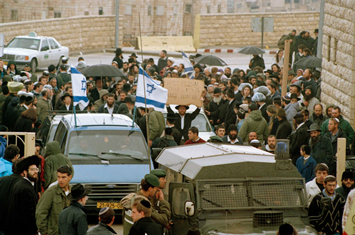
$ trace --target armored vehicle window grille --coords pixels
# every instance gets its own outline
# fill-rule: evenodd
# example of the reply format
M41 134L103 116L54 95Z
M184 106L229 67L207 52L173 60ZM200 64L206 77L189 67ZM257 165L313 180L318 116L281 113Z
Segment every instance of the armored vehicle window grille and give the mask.
M223 181L219 180L213 181L209 180L197 182L198 195L198 201L199 207L206 210L231 209L263 208L282 208L301 207L306 206L304 180L302 179L286 179L264 180L249 179L245 180L227 180Z

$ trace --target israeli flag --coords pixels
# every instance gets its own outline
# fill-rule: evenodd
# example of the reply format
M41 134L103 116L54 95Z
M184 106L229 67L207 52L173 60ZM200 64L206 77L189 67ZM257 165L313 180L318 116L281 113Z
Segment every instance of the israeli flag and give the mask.
M71 68L71 78L72 82L73 100L73 104L75 107L78 103L79 105L80 110L84 110L84 109L89 103L89 101L87 97L86 90L87 89L86 80L85 76L80 73L76 68L72 67Z
M190 79L194 79L195 77L195 72L193 67L189 59L186 54L182 51L183 63L185 67L185 73L189 75Z
M141 68L139 68L139 73L138 80L136 97L135 106L138 107L145 107L145 99L148 108L153 108L157 111L164 111L164 108L168 98L168 90L162 87L159 82L156 81L150 78L148 74ZM144 87L146 92L146 96L145 97L144 91Z

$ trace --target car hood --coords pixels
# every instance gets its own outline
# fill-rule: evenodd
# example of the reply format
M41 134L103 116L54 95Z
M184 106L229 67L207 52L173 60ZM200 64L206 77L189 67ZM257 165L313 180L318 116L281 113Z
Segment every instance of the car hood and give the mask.
M4 54L19 55L26 55L38 53L38 50L25 49L21 48L5 48L3 52Z

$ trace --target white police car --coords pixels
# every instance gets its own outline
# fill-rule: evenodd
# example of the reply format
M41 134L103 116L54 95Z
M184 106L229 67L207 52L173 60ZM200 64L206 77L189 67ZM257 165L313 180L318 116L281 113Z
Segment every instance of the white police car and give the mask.
M17 69L22 69L25 64L30 64L32 72L35 72L37 68L46 68L52 64L56 66L59 65L62 57L69 57L69 51L68 47L61 46L55 39L51 37L37 36L37 33L32 32L27 36L18 36L12 39L5 47L3 53L2 59L6 65L9 61L13 61L16 63Z

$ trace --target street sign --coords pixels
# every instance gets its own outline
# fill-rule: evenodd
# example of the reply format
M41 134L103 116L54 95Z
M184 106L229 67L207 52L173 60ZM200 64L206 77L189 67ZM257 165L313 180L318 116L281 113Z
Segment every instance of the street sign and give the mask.
M251 20L251 28L252 32L273 32L274 23L274 19L271 17L253 17ZM262 25L264 25L264 30L262 30Z
M4 56L3 55L4 45L4 33L0 33L0 57Z

